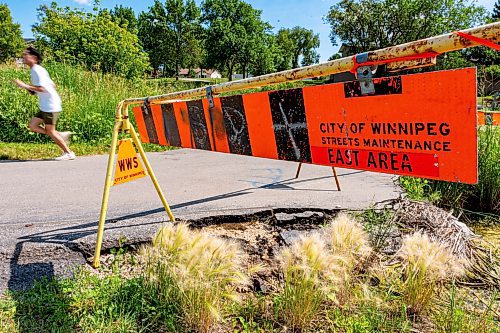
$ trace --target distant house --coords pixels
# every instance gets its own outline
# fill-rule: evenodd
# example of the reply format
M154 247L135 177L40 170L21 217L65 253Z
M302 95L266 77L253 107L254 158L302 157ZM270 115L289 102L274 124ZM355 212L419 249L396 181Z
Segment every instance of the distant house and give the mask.
M179 72L179 77L184 77L186 78L190 76L190 72L192 74L194 78L207 78L218 79L222 78L221 74L216 70L210 69L203 69L198 68L194 69L181 69Z
M29 45L33 44L36 40L37 39L31 38L23 38L26 44Z
M232 75L232 80L239 80L244 79L244 78L243 74L242 74L237 73ZM253 76L254 75L248 74L247 73L247 78L252 78Z
M333 83L352 81L356 80L356 76L352 73L348 71L346 72L339 73L331 75L330 76L330 80L329 78L328 82ZM354 48L350 45L343 43L339 49L339 53L342 57L346 57L350 56L354 54Z
M350 45L343 43L340 48L339 51L339 53L343 56L341 57L346 57L352 55L354 55L354 47Z

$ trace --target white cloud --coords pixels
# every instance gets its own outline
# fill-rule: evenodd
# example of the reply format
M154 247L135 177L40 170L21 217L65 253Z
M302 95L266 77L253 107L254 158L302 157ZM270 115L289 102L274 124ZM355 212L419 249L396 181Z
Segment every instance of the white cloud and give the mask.
M73 0L77 3L83 5L90 5L91 1L92 0Z

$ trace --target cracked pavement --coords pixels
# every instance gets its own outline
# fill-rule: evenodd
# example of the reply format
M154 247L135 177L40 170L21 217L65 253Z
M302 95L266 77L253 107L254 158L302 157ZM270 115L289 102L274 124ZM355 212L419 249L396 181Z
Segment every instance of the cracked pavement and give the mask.
M303 164L299 178L295 179L298 163L185 149L180 149L159 153L148 153L148 158L174 214L178 220L216 219L223 216L229 219L239 216L286 210L301 211L333 211L343 209L366 209L375 203L400 198L401 190L395 183L395 176L348 169L337 169L342 190L338 192L330 167ZM74 266L88 263L93 255L108 156L79 157L73 161L0 161L0 185L3 195L0 205L0 295L7 289L22 289L30 286L35 278L69 273ZM149 241L152 235L163 222L168 221L168 217L149 177L141 179L111 188L103 250L116 246L120 237L126 237L126 244L135 244Z

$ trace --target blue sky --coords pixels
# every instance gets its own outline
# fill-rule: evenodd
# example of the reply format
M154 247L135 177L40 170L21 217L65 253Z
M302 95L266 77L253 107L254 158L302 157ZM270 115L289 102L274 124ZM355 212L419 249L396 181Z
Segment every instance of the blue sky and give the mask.
M332 46L329 37L329 26L323 22L322 17L326 15L330 7L340 0L245 0L255 8L262 10L262 17L274 27L276 31L281 27L290 28L298 25L312 30L320 35L321 44L319 51L321 58L321 62L325 61L339 49L336 47ZM43 3L49 4L52 0L0 0L0 3L6 3L12 12L13 20L21 25L22 31L24 37L32 37L31 27L37 20L37 13L36 9ZM137 13L147 10L155 0L100 0L101 7L112 8L118 4L133 8ZM61 6L67 6L83 8L91 10L93 0L58 0L57 3ZM496 0L479 0L478 3L491 11ZM198 4L202 0L196 0Z

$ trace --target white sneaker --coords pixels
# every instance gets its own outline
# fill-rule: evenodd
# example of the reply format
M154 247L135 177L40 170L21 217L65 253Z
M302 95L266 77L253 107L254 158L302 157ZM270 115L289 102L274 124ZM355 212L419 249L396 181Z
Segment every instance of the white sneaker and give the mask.
M68 153L64 153L60 156L54 159L56 161L60 161L73 160L77 157L76 156L74 152L70 152Z
M67 145L69 145L70 144L70 140L72 133L70 132L59 132L60 135L66 144Z

